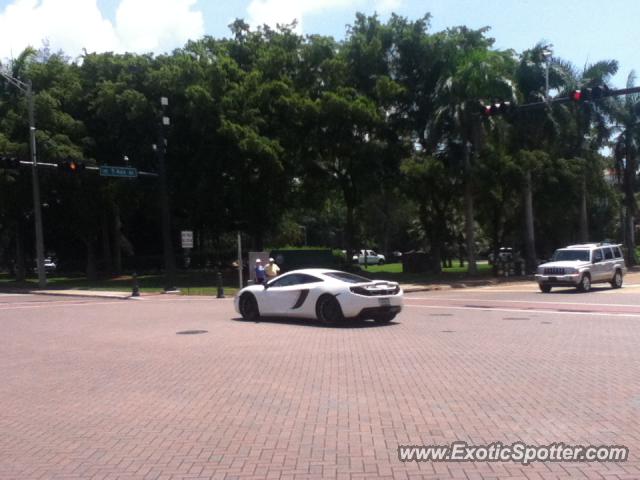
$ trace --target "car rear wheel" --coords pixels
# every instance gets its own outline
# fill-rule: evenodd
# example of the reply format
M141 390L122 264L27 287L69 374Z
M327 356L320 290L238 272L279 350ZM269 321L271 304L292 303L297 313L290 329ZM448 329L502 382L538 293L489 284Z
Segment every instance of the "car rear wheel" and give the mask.
M545 293L549 293L551 291L552 287L549 285L543 284L539 284L539 288L541 292Z
M244 293L240 298L239 303L239 307L241 315L244 319L254 321L259 320L260 316L259 308L257 302L255 298L252 294L248 293Z
M339 303L335 297L331 295L323 295L318 300L316 306L316 313L318 320L329 325L344 321L344 316Z
M578 290L582 292L587 292L591 290L591 280L589 275L585 273L582 277L578 286Z
M379 259L378 264L380 265L384 265L385 261L383 259Z
M622 273L620 270L616 270L616 271L612 280L610 283L611 283L612 288L621 288L623 283L623 278Z

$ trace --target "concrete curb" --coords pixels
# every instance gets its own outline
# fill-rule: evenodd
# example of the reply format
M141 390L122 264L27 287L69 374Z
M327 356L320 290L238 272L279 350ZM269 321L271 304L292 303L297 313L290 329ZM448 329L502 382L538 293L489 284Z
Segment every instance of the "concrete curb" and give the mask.
M98 298L106 298L122 300L137 299L141 299L141 297L132 297L130 293L107 291L106 292L100 291L87 291L65 290L28 290L23 293L27 293L37 295L62 296L73 297Z

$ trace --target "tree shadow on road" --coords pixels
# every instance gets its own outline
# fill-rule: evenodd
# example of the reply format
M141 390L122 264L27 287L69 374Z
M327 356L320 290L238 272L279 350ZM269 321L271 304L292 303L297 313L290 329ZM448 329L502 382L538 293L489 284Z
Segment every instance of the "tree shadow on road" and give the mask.
M369 320L346 320L333 324L326 324L316 320L300 318L282 317L261 317L259 321L247 320L241 317L236 317L231 319L236 322L249 323L263 323L302 326L320 328L349 329L377 328L394 326L400 323L393 321L386 323L379 323Z

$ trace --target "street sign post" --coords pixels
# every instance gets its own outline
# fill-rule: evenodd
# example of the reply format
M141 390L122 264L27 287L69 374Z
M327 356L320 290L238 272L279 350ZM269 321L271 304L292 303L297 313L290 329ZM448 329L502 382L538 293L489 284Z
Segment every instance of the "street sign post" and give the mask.
M181 231L181 241L182 247L184 251L184 264L185 268L189 268L190 264L190 251L193 247L193 231Z
M193 231L181 231L181 238L182 248L189 249L193 248Z
M100 176L107 177L133 178L138 178L138 172L136 168L104 165L100 165L99 170Z

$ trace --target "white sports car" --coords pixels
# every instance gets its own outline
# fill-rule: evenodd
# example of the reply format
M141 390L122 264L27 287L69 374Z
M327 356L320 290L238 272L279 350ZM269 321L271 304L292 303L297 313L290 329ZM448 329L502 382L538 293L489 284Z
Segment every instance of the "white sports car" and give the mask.
M390 322L402 309L403 292L397 282L371 280L351 273L326 269L302 269L289 272L279 276L264 285L251 285L240 290L234 299L235 308L245 319L256 320L263 316L292 317L316 319L331 324L349 318L372 319L380 323Z

